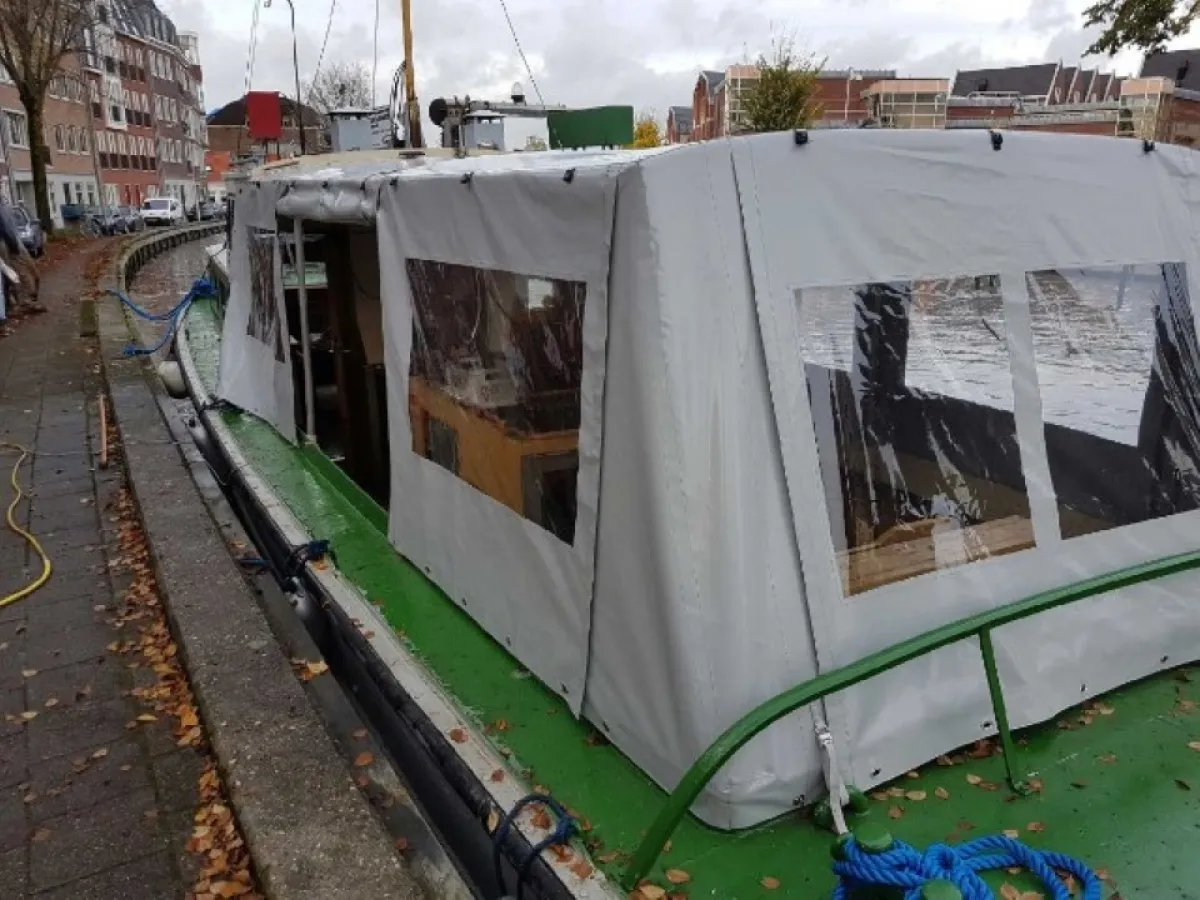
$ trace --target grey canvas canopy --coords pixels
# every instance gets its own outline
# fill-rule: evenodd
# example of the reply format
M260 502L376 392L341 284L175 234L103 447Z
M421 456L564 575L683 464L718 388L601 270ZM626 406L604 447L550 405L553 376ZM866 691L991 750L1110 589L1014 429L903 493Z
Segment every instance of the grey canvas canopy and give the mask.
M391 540L482 627L658 782L668 788L723 729L755 705L793 685L948 622L1119 567L1195 548L1200 492L1196 327L1198 193L1194 152L1108 138L1010 133L997 150L986 133L882 130L757 136L646 152L513 154L464 159L389 160L265 174L238 194L220 395L295 437L289 348L265 351L286 313L281 290L251 277L253 240L260 265L279 266L276 216L374 227L387 393ZM845 779L866 788L995 730L976 647L946 648L785 719L758 737L709 786L695 812L716 827L746 827L824 790L814 720L829 723ZM999 630L994 638L1013 725L1021 727L1164 666L1200 656L1195 575L1123 590ZM500 462L509 453L532 496L507 489ZM251 320L267 290L276 290L277 313ZM489 464L472 469L475 448L496 437Z

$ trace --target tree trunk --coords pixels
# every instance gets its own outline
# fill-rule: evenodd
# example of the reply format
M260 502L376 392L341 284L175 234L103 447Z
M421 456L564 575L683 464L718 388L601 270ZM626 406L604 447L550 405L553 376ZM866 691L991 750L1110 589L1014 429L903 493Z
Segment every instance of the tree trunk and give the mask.
M46 168L46 158L41 151L44 140L44 104L41 99L23 98L28 118L28 140L37 216L44 230L49 233L53 230L54 226L49 197Z

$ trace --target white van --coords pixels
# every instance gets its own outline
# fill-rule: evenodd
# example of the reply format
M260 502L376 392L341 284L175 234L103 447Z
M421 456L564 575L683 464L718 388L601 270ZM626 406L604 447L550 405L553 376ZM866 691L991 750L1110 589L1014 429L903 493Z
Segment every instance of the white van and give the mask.
M141 218L146 225L179 225L185 223L185 215L182 204L178 199L169 197L159 197L150 199L144 202L140 212Z

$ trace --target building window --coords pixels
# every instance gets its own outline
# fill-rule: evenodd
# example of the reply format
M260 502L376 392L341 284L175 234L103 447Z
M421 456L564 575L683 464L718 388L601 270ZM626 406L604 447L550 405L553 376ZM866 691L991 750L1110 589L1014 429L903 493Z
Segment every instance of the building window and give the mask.
M60 124L55 125L53 130L54 136L54 146L57 151L62 152L66 150L66 142L64 138L64 127Z
M80 127L78 131L78 139L79 151L85 154L90 152L90 147L88 133L88 129Z
M29 142L27 119L24 113L4 110L4 123L6 130L6 135L10 146L21 148L28 148Z

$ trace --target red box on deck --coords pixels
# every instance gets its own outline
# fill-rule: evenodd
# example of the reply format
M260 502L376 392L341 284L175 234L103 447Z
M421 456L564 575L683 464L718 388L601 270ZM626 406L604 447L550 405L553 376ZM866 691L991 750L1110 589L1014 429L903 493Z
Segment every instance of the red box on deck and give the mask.
M249 134L252 141L280 141L282 134L282 113L280 95L276 92L249 92L246 96L246 105Z

